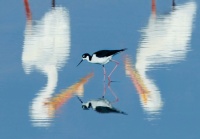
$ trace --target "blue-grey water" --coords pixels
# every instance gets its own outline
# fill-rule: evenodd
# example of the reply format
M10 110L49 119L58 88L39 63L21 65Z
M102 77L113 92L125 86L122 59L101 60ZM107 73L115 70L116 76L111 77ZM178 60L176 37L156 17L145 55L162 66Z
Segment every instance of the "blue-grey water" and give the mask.
M123 138L130 139L136 138L143 139L178 139L200 139L199 127L200 122L199 97L200 67L199 30L200 26L199 11L200 0L175 0L176 5L172 7L172 0L161 1L151 0L147 1L115 0L67 0L48 0L44 1L34 0L22 0L20 1L2 1L0 11L0 62L1 66L0 75L0 104L1 108L0 115L0 139L7 139L93 139L112 138L119 139ZM85 61L77 67L83 53L92 53L99 50L108 49L120 49L127 48L128 49L112 58L120 63L110 78L114 81L107 87L108 80L104 83L103 69L101 65L91 64ZM106 86L105 98L112 102L116 99L114 93L120 99L111 105L125 112L129 115L124 115L111 113L107 114L100 114L91 109L83 110L77 96L84 102L102 97L105 89ZM105 65L107 73L111 72L116 63L111 62Z

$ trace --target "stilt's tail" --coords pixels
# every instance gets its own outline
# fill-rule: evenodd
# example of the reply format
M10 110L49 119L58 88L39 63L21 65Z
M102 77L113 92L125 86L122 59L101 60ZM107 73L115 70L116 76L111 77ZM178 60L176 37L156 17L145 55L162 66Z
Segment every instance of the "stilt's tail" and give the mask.
M120 111L121 114L128 115L128 114L122 111Z
M128 49L126 48L122 49L119 51L124 51Z

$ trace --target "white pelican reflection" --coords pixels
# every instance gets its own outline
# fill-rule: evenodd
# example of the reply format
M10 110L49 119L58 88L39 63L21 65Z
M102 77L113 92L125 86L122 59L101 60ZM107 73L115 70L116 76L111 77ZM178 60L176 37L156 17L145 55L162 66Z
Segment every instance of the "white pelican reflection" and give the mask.
M136 89L139 95L141 104L145 111L149 114L158 114L162 107L163 103L161 99L160 93L158 89L151 79L150 79L145 75L146 76L142 76L138 70L137 70L133 64L133 63L130 58L130 56L126 56L125 59L124 64L125 62L125 67L126 75L131 78L132 82Z
M57 86L58 76L58 71L64 66L67 61L69 57L70 51L70 23L69 14L67 9L63 7L54 7L43 16L41 20L35 22L33 25L31 19L29 16L31 16L29 7L28 0L24 0L25 7L27 15L27 22L25 30L24 39L24 43L22 55L22 64L26 74L29 74L32 70L36 70L44 74L47 78L47 84L40 90L38 92L32 102L30 108L30 116L34 126L49 126L52 119L48 112L48 106L44 105L45 102L50 98L51 98L55 88Z
M172 64L180 61L185 59L186 55L189 50L189 43L191 39L193 21L196 13L196 3L192 1L179 6L176 6L174 10L169 14L156 16L155 14L152 14L149 20L147 27L145 27L142 31L142 39L140 42L139 47L137 52L136 63L136 67L139 71L144 73L150 69L150 68L154 68L159 65L168 64Z
M159 89L153 80L148 77L147 72L153 69L161 67L167 64L173 64L185 59L186 55L189 50L189 45L191 38L193 21L196 13L196 2L192 1L186 3L179 6L174 7L174 10L168 14L162 15L157 16L155 11L155 6L152 6L152 14L150 17L148 25L142 29L142 38L139 43L139 47L137 51L136 57L135 70L135 77L139 77L139 82L142 82L143 85L139 84L141 86L145 86L147 96L146 99L141 99L141 102L144 109L148 114L153 114L158 113L162 109L163 103L161 96L160 90Z

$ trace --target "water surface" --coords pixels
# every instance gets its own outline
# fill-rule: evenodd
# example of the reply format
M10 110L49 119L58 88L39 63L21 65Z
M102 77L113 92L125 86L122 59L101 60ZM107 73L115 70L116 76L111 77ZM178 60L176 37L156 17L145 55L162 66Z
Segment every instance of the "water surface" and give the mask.
M172 7L172 1L128 1L84 0L53 1L25 0L18 2L3 1L0 14L0 33L1 39L0 44L1 56L0 60L1 68L0 73L1 107L0 118L1 124L0 139L40 139L71 138L75 139L86 138L100 139L105 138L114 138L118 139L125 138L156 138L169 139L167 138L199 139L200 135L198 131L200 122L199 101L199 83L200 79L199 48L199 1L191 0L182 0L176 1L176 6ZM92 110L83 111L80 102L76 96L80 96L83 101L100 98L104 92L103 73L102 66L84 62L76 68L76 66L81 59L81 55L86 52L90 54L100 49L119 49L129 48L124 52L112 57L121 63L113 74L111 86L107 88L105 98L111 101L115 101L114 92L120 100L112 105L124 111L129 115L109 114L100 114ZM114 68L115 63L110 63L105 66L108 73Z

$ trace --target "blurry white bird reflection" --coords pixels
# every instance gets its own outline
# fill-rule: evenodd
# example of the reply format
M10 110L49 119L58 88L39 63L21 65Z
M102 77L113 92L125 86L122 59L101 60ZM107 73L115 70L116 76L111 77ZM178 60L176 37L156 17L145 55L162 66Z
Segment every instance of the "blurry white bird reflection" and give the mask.
M51 98L55 88L57 86L58 76L58 71L64 66L67 61L69 57L70 51L70 23L69 14L67 9L63 7L54 7L48 12L47 12L41 20L37 21L35 25L33 25L28 16L27 19L27 23L25 31L24 39L24 43L22 57L22 61L23 67L27 75L33 70L36 70L43 73L47 78L47 83L42 89L37 92L36 96L33 100L30 107L30 113L31 121L33 122L33 126L37 126L46 127L50 125L52 118L49 114L48 106L43 104L50 98ZM25 6L29 6L26 4L25 2Z
M151 68L155 69L162 65L167 64L171 64L181 61L179 60L184 60L186 57L187 52L190 50L189 46L191 38L193 21L196 13L196 3L192 1L185 4L178 6L176 6L174 10L170 13L165 15L159 15L157 16L153 13L150 17L148 25L143 29L142 30L142 39L139 44L139 47L137 51L136 62L136 68L139 72L144 74L147 71Z
M129 56L126 56L125 59L125 67L126 75L131 78L132 82L135 87L137 92L138 92L140 99L140 101L142 106L145 111L146 112L151 115L154 115L154 116L148 117L150 120L155 118L155 116L154 118L155 114L159 114L161 109L162 109L163 103L162 101L160 92L154 82L146 76L142 76L139 71L137 71L131 60Z
M143 87L143 91L146 97L142 96L141 103L145 111L152 116L152 114L158 114L162 108L163 104L160 91L154 81L148 77L147 72L153 69L159 68L168 64L173 64L181 61L186 59L186 55L190 48L189 49L190 44L193 24L196 12L196 3L193 1L191 1L179 6L176 6L174 10L168 14L162 15L157 15L154 8L150 17L148 25L141 31L142 35L142 39L139 43L139 47L137 51L136 57L136 61L135 66L131 65L131 61L130 58L126 58L126 62L128 63L130 71L126 72L134 81L134 85L137 86L139 85L139 89ZM132 78L130 73L134 71L134 75L132 74Z

